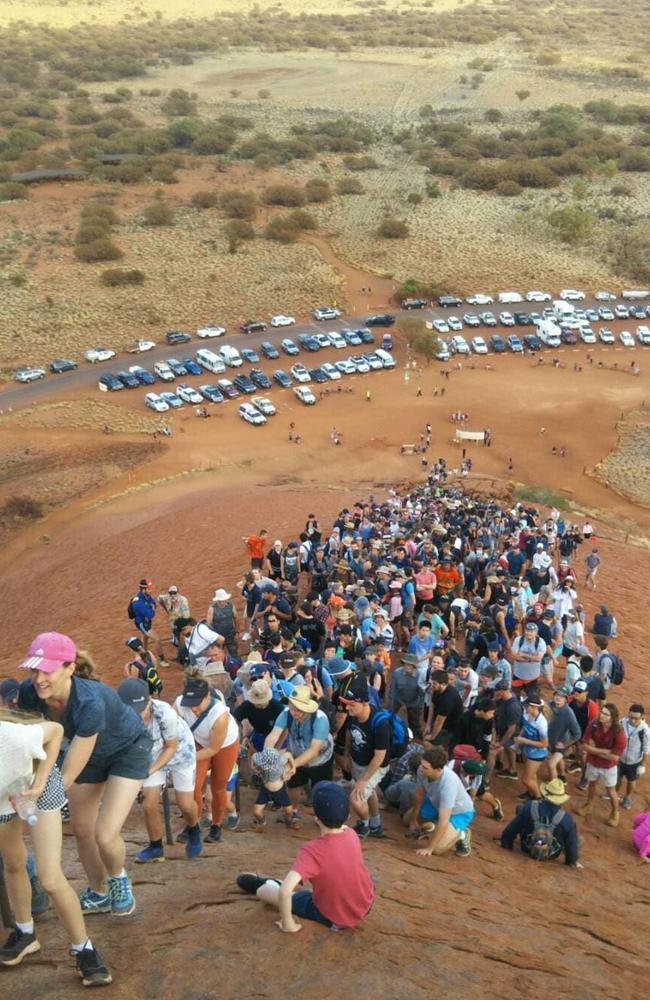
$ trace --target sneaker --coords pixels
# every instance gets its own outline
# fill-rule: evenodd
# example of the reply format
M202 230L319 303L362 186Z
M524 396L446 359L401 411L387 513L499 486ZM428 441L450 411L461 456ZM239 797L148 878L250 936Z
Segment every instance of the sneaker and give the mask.
M89 887L81 893L79 898L83 914L108 913L112 912L111 897L110 892L104 893L97 893Z
M386 833L381 825L377 827L369 827L369 837L376 839L382 839L387 837Z
M516 797L518 798L516 799L524 801L530 799L531 797L530 793L527 791L525 791Z
M518 780L519 775L516 769L510 770L505 770L500 776L505 779L512 780Z
M14 928L10 933L4 944L0 949L0 964L8 966L14 966L20 964L25 956L36 952L40 950L40 943L37 941L34 933L27 933Z
M134 861L138 863L155 862L164 862L165 858L164 851L162 846L155 846L150 844L150 845L141 851L135 856Z
M222 837L222 830L221 826L213 823L210 827L210 831L204 839L204 843L216 843L221 841Z
M226 818L224 825L226 830L234 830L238 828L240 821L240 816L236 813L230 813Z
M31 899L31 912L33 917L39 916L48 910L50 903L50 899L35 874L30 880L32 896Z
M202 843L200 829L197 827L192 830L189 833L185 851L186 857L191 860L197 857L202 853L203 845Z
M501 801L497 798L495 798L495 805L491 808L493 808L493 818L496 820L503 820L504 816Z
M112 982L112 977L110 973L103 963L101 956L93 947L87 947L76 953L75 957L77 970L84 986L96 986L107 985Z
M64 804L61 808L61 819L63 824L71 822L71 817L69 805L67 799Z
M577 790L581 791L585 791L588 787L588 782L585 777L577 783L576 788Z
M109 877L109 888L112 914L115 916L126 916L132 914L136 908L136 902L131 887L130 881L128 875L123 875L115 877Z
M205 830L209 830L212 824L210 816L202 816L199 822L200 828Z
M187 843L189 839L189 831L186 826L175 838L176 843Z
M569 774L578 773L582 772L582 765L575 761L573 762L569 762L566 764L567 770Z
M159 662L160 666L165 667L169 667L170 665L168 661L164 658L160 657Z
M355 825L354 829L360 839L364 839L369 836L370 830L368 824L360 820Z
M632 807L632 800L631 796L625 796L622 802L622 808L626 810L630 810Z
M269 876L260 876L254 873L245 872L237 876L236 881L238 887L248 894L255 894L260 887L268 881L274 882L279 886L281 883L277 880Z
M497 761L494 766L494 771L499 775L503 775L506 771L505 765L499 761Z
M463 837L458 839L455 849L455 853L459 856L466 857L471 854L471 842L472 836L471 831L468 827L464 832Z
M266 825L266 820L263 818L253 817L253 830L257 832L264 832Z
M249 641L251 638L251 633L247 631L241 635L241 640L245 642Z

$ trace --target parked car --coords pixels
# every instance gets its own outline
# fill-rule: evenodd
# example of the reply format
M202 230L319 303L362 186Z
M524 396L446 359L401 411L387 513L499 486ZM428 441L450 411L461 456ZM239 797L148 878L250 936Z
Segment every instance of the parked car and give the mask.
M294 341L288 338L284 338L281 343L281 348L286 354L291 355L299 355L299 348Z
M487 345L483 337L477 336L471 339L471 349L477 354L487 354L488 350Z
M546 292L533 290L526 294L526 300L530 302L536 302L551 301L552 299L551 294Z
M279 369L273 372L273 380L283 388L287 388L291 387L293 379L282 369Z
M602 343L610 345L615 343L615 337L613 333L609 328L605 327L601 327L598 332L598 337Z
M306 386L297 386L293 390L297 398L305 405L315 405L316 401L316 398L311 390Z
M448 340L448 347L452 355L453 354L470 354L470 349L464 337L460 335L455 335Z
M582 291L574 289L562 289L559 294L560 299L567 301L580 301L585 299L585 293Z
M109 360L116 356L116 352L110 349L100 347L87 350L84 353L84 358L92 364Z
M523 296L519 293L515 291L506 291L498 293L498 298L499 303L506 304L518 303L524 301Z
M237 389L230 380L225 378L218 380L218 385L225 398L230 399L235 399L239 397L239 393Z
M79 366L75 361L67 359L56 359L49 364L50 372L59 374L74 370Z
M522 326L526 326L531 325L532 321L528 312L522 312L518 311L513 313L515 325Z
M321 367L316 367L309 369L309 376L315 383L319 384L323 384L329 381L327 374L323 371ZM340 379L340 373L339 376Z
M355 374L357 370L353 362L349 359L344 359L335 362L336 368L340 371L342 375L348 375Z
M614 313L617 319L629 319L630 313L628 307L621 304L614 307Z
M617 297L616 295L608 291L601 290L596 292L594 296L595 300L600 301L604 301L608 302L615 301Z
M386 327L394 325L395 321L395 316L387 313L388 314L380 314L369 316L366 320L366 327Z
M492 312L488 311L480 314L479 317L482 323L483 324L490 327L494 327L498 324L496 318Z
M260 369L254 368L249 372L249 377L256 386L263 389L269 389L272 387L272 383L268 376Z
M291 325L295 324L295 318L291 316L282 314L277 314L271 318L271 326L276 327L282 327Z
M449 328L452 332L462 332L463 328L463 324L461 320L456 316L449 316L447 319L447 324Z
M308 352L317 352L320 348L320 344L316 337L310 334L301 334L298 339L301 347Z
M374 336L371 331L371 330L366 327L362 327L355 330L361 339L362 344L367 345L374 344L375 340Z
M636 329L636 335L638 342L645 346L650 346L650 328L646 325L639 325Z
M375 353L382 363L383 369L394 369L396 365L393 355L387 350L382 347L376 349Z
M188 359L183 359L182 363L186 370L187 374L196 375L201 375L201 368L196 361L190 358L186 358Z
M24 383L29 383L44 378L46 374L45 369L34 367L23 367L15 371L15 380Z
M129 371L123 370L118 372L117 373L117 377L122 383L124 387L130 389L139 387L140 383L137 377Z
M252 364L257 364L260 360L259 354L255 350L251 348L241 348L239 352L243 360L244 360Z
M239 415L244 421L256 426L266 424L267 421L265 416L254 406L251 403L245 402L239 405Z
M223 395L217 386L209 384L199 386L199 391L205 399L213 403L223 403L224 399Z
M436 359L440 361L447 362L450 358L450 354L447 342L441 339L438 339L439 346L436 355Z
M367 362L371 370L379 370L383 368L383 364L379 356L374 352L366 352L363 356Z
M334 320L340 317L340 310L335 307L328 306L314 309L313 314L314 319L318 321Z
M337 349L345 349L347 345L345 340L338 331L331 331L328 333L331 345L332 346Z
M615 319L615 315L611 308L607 307L600 307L598 311L599 317L602 320L609 322L613 321Z
M175 379L175 375L167 362L159 361L154 364L154 372L163 382L173 382Z
M506 351L506 346L505 342L502 337L498 334L493 334L490 339L490 349L495 353L502 353Z
M171 330L166 332L165 337L166 340L169 345L175 345L189 342L192 338L190 334L182 331Z
M504 311L499 314L499 320L500 324L507 327L511 327L515 325L515 321L513 316L511 313Z
M417 298L408 298L401 301L401 307L406 310L419 309L425 308L427 304L425 300Z
M579 334L581 341L586 344L591 345L596 343L597 339L595 334L591 327L582 327Z
M197 336L202 339L222 337L226 335L226 328L219 326L208 326L197 329Z
M542 348L542 340L535 334L529 334L531 333L523 335L523 343L525 348L530 351L537 352Z
M143 353L153 349L156 347L156 343L149 340L139 340L131 343L123 349L128 353Z
M233 382L234 386L241 392L247 394L254 394L258 387L254 381L242 372L234 377Z
M141 366L136 365L130 367L129 370L137 379L139 383L146 385L151 385L156 383L156 379L153 373Z
M321 369L329 380L341 380L341 373L338 369L333 363L325 362L321 365Z
M523 345L519 337L514 334L512 334L507 337L507 345L510 350L515 353L523 353Z
M361 338L357 331L346 328L341 330L341 335L348 346L358 346L362 344Z
M619 339L622 345L627 348L634 348L636 345L634 338L630 332L626 330L619 332Z
M641 319L646 318L647 312L645 308L641 306L635 305L628 306L629 318Z
M579 335L577 331L565 326L561 328L561 341L566 344L570 345L574 345L578 343Z
M290 370L292 376L297 382L302 383L309 382L311 378L310 374L302 363L295 363Z
M469 304L474 305L484 305L491 304L495 301L492 295L480 293L476 293L467 297L465 301Z
M273 343L268 341L264 341L260 346L260 350L263 355L268 359L276 359L280 357L279 352Z
M585 317L589 323L596 322L600 319L599 314L597 310L592 308L588 308L590 309L585 310Z
M463 302L462 298L452 295L442 295L438 297L438 304L444 308L449 308L451 307L456 308L461 306Z
M155 412L164 412L169 410L169 406L156 392L150 392L145 395L145 405Z
M260 321L247 321L240 326L240 331L244 334L263 332L267 329L268 325L266 322Z
M202 401L202 397L200 393L186 383L181 383L176 386L175 391L179 398L183 401L190 404L200 404Z
M266 417L275 415L277 411L275 405L267 397L259 396L253 396L249 402L254 406Z
M482 324L479 316L473 313L465 313L463 316L463 321L467 326L472 327L478 327Z
M121 380L116 377L113 373L105 373L100 377L99 382L100 387L103 386L109 391L118 391L124 389L124 385Z
M180 377L185 376L187 373L185 366L179 361L175 358L171 358L166 360L169 367L176 377Z
M320 348L327 348L331 346L331 341L328 333L317 333L312 336L317 341Z
M450 328L446 321L441 319L437 319L432 322L432 327L437 333L442 334L446 334L450 333Z
M354 355L349 358L350 363L354 365L355 369L358 373L367 373L370 371L370 367L365 357L361 355Z
M181 408L183 405L183 400L174 392L167 390L160 393L161 399L168 403L169 407L173 409Z

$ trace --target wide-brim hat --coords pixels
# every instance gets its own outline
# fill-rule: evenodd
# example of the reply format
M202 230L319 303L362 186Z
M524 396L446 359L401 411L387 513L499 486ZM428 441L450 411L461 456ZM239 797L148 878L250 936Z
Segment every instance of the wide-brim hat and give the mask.
M342 607L335 612L335 616L338 621L350 621L354 619L355 615L354 611L346 607Z
M564 784L558 777L548 782L544 783L540 783L540 790L544 798L560 806L570 800L570 796L566 793Z
M253 681L246 694L247 700L251 702L254 706L262 708L266 707L270 702L272 698L272 693L270 688L266 681L262 679L258 679Z
M295 688L293 694L289 695L288 700L290 705L292 705L297 709L308 714L314 714L318 709L318 704L311 696L311 690L307 685L301 686Z
M215 601L225 601L230 600L231 594L227 592L224 588L220 588L215 591L213 599Z

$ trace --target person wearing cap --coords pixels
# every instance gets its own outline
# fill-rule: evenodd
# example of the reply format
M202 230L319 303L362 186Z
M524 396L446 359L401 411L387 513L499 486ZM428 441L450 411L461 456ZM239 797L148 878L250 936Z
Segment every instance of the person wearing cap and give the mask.
M395 633L393 628L389 623L387 610L379 609L373 614L373 626L368 632L368 641L385 649L388 654L392 651L395 638Z
M567 700L572 691L572 687L562 686L554 691L553 697L548 704L550 715L548 722L548 729L549 755L547 759L547 764L551 779L559 778L566 781L565 772L564 758L573 746L579 742L582 736L582 732L574 713Z
M292 622L293 616L291 606L286 597L282 596L272 582L262 585L262 596L252 616L252 622L257 628L265 629L271 616L277 618L281 624Z
M161 793L171 775L176 803L185 821L187 831L186 856L190 859L196 858L202 851L198 812L194 797L196 773L196 750L192 733L188 725L167 703L152 697L146 681L138 678L129 678L120 684L117 692L122 701L140 716L152 739L151 761L148 775L143 784L143 813L149 840L148 846L138 853L134 860L139 863L164 862L163 834L160 813Z
M442 596L448 596L453 597L457 588L459 588L462 582L462 577L460 572L457 567L453 565L451 555L444 554L440 557L440 561L434 570L437 583L436 591L438 602Z
M490 640L487 644L487 656L480 657L476 666L476 672L479 677L479 684L487 669L493 669L494 675L487 683L487 689L491 691L496 687L497 683L501 680L505 680L509 689L511 681L511 667L510 663L503 655L500 649L498 641L494 640Z
M256 752L263 749L265 740L274 727L275 721L285 708L280 699L274 696L271 686L272 679L266 663L256 663L251 665L250 672L251 684L246 693L245 699L234 708L233 715L237 722L243 726L245 739Z
M189 726L197 747L196 760L197 767L194 795L199 817L202 811L203 787L209 772L211 793L211 829L204 840L208 843L220 842L222 835L222 827L227 801L227 786L237 760L239 751L239 729L220 693L210 689L207 681L193 670L186 670L183 690L174 703L175 710ZM189 840L189 831L187 827L176 840Z
M574 683L572 695L567 700L575 716L581 731L581 737L585 734L589 723L596 721L599 714L599 705L590 697L587 681L582 678ZM586 753L582 739L575 746L577 762L575 768L569 766L569 772L576 770L581 771L581 777L576 788L583 791L588 787L585 776L586 766Z
M152 740L138 715L122 703L116 692L102 682L77 676L76 669L84 656L68 636L52 632L39 634L30 645L27 658L20 666L29 671L29 678L20 685L19 708L61 721L69 744L63 761L62 774L71 812L72 828L81 860L90 884L80 895L82 910L88 913L111 913L117 917L134 913L136 903L125 867L126 850L121 831L149 770Z
M157 598L158 605L167 613L171 631L171 640L174 645L178 645L176 622L178 618L186 618L190 617L190 610L188 598L180 594L176 585L171 585L166 593L161 593Z
M525 701L520 734L514 737L514 742L521 751L524 759L524 769L521 779L525 789L524 793L518 797L523 799L532 798L537 800L540 796L537 780L537 773L541 765L548 758L548 723L543 713L544 703L540 695L531 692Z
M153 629L153 622L155 617L157 602L150 592L153 586L152 580L143 577L139 584L139 589L129 603L128 608L129 617L133 620L135 628L143 635L144 646L147 650L151 641L156 644L158 658L161 666L168 666L164 653L161 639Z
M350 762L348 768L354 781L350 801L352 810L358 818L355 830L360 838L384 836L379 810L379 802L376 789L389 771L392 729L388 716L371 706L367 679L358 673L348 685L344 695L339 695L339 702L345 706L349 718L346 735L346 756ZM414 684L417 690L417 678Z
M512 644L513 666L513 687L524 694L537 689L541 672L541 663L546 651L546 642L539 636L537 625L531 621L526 621L524 629L524 633L513 640Z
M345 824L350 809L347 791L332 781L321 781L313 790L312 801L319 837L303 845L283 881L249 872L241 873L236 880L240 889L279 909L280 918L275 924L285 933L299 932L302 926L295 918L307 919L334 930L351 928L359 925L371 909L375 894L372 879L364 862L360 843L354 832ZM312 890L297 891L301 884L311 883Z
M441 855L454 848L458 856L468 856L471 852L471 834L470 825L475 815L473 802L457 774L448 767L448 753L442 746L435 746L424 751L418 771L412 809L404 818L408 821L410 834L419 839L425 833L430 835L428 844L417 849L416 853L421 856Z
M64 728L59 721L41 720L4 708L0 712L0 853L6 890L14 923L6 925L10 935L0 946L0 967L18 966L26 956L40 951L40 944L36 936L32 910L32 888L27 868L27 854L23 837L23 823L19 815L22 806L30 806L35 821L29 828L37 865L45 888L70 939L70 951L84 986L110 985L112 977L88 935L79 899L65 877L61 863L62 829L61 809L66 797L57 760L64 735ZM7 996L11 987L7 983Z
M237 644L237 633L239 629L239 623L230 594L224 588L220 588L215 591L212 601L206 612L205 619L214 630L223 636L225 645L230 655L236 658L238 649Z
M163 684L158 672L154 654L144 648L142 640L136 636L132 636L126 642L126 646L136 655L125 666L124 671L127 677L140 678L148 684L150 694L157 695L163 691Z
M415 739L419 739L422 735L422 719L424 698L418 676L419 660L416 654L407 654L401 658L402 666L392 672L390 688L387 701L391 711L397 716L403 706L406 710L408 727L412 730Z
M265 740L264 748L275 748L283 746L286 734L289 754L286 774L291 797L294 804L294 818L299 819L296 806L299 789L308 784L312 791L318 782L331 780L333 771L333 740L327 715L320 709L309 688L303 685L295 688L288 698L288 705L276 719L272 730Z
M0 683L0 707L16 710L18 707L18 698L20 687L20 682L12 678L7 678Z
M583 867L579 860L579 840L574 819L564 807L570 798L562 781L557 777L548 782L540 784L541 799L524 803L497 839L501 847L512 851L515 840L519 837L521 850L530 855L535 827L541 822L549 826L553 825L553 834L554 842L546 859L554 860L564 853L566 865L579 869Z

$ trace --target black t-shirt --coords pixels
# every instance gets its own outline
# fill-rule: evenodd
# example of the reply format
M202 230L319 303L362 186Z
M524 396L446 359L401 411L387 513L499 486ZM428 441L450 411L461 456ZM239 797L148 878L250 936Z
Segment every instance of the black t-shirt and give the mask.
M237 722L248 721L256 732L265 737L269 735L274 727L274 722L286 706L273 697L268 705L263 708L253 705L250 701L246 700L234 709L233 714Z
M372 727L372 719L377 710L372 709L366 723L350 716L348 722L348 726L350 733L350 754L353 762L360 766L368 766L377 750L389 750L391 739L391 727L388 719L380 721ZM381 766L388 763L387 753Z
M326 635L326 630L323 623L314 618L300 618L298 620L300 633L309 643L312 650L318 650L322 642Z
M433 697L433 706L434 720L441 716L445 717L443 728L453 736L458 737L462 722L463 710L462 700L458 691L449 685L441 692L434 692Z
M587 682L588 695L588 699L595 701L605 700L606 694L604 686L600 677L597 673L592 676L587 676L583 678Z
M521 703L517 697L513 695L508 700L499 700L496 705L495 720L495 729L498 737L501 738L512 725L519 725L522 715L522 708Z
M486 757L489 750L491 740L493 725L493 721L488 719L481 718L476 715L473 707L464 712L462 722L460 733L461 742L469 744L473 746L480 752L483 757Z

